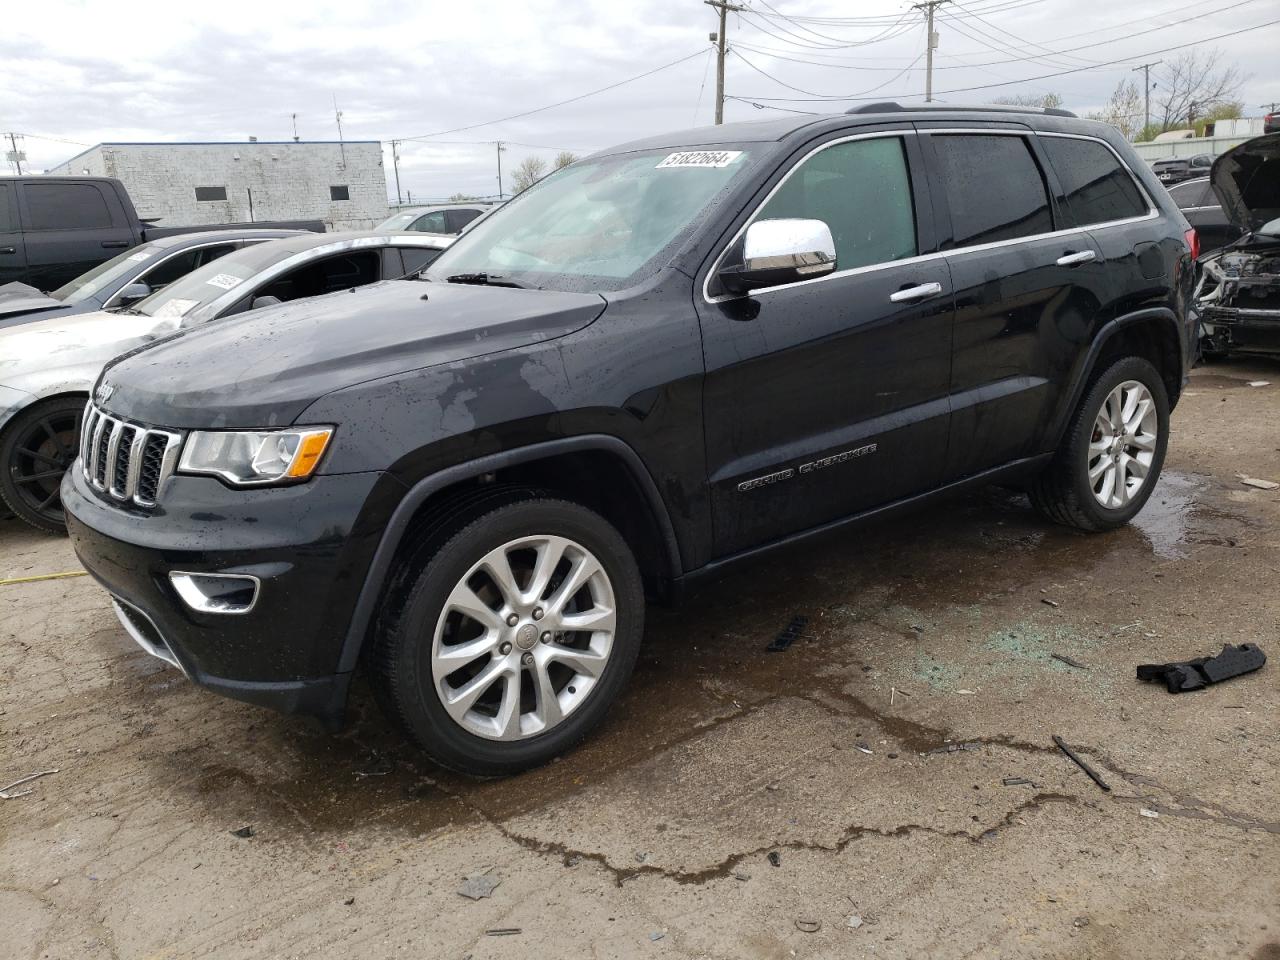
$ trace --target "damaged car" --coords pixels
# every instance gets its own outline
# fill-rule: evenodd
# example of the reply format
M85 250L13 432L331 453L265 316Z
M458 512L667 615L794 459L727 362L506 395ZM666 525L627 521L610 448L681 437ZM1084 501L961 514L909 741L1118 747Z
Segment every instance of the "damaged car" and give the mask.
M95 267L47 294L28 284L15 281L0 286L0 330L27 322L101 311L122 310L149 296L194 270L247 245L297 235L305 235L305 231L256 229L246 230L223 229L173 235L142 243Z
M0 508L6 506L22 520L49 533L65 529L58 484L76 455L84 410L90 388L107 362L122 354L194 326L268 306L341 291L419 272L453 242L453 238L421 234L399 235L356 233L304 234L241 248L193 271L119 313L101 312L39 320L0 333ZM137 471L114 478L118 484L135 486L144 498L149 474Z
M1228 219L1245 233L1213 256L1202 257L1194 301L1199 316L1201 354L1210 361L1237 354L1260 354L1280 356L1280 133L1255 138L1223 154L1214 164L1211 175L1212 186Z

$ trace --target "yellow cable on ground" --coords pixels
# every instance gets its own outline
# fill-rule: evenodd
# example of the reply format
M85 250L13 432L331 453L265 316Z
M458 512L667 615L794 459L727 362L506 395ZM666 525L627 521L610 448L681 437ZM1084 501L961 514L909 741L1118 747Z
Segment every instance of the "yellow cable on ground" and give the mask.
M7 579L0 579L0 586L28 583L50 580L62 579L86 576L86 571L79 571L65 572Z

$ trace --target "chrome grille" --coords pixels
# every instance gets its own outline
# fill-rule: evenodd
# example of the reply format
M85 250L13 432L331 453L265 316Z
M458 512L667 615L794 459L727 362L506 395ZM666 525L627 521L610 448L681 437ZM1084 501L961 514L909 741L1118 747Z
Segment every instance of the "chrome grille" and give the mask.
M111 416L91 403L86 408L80 443L81 464L84 475L93 488L119 501L129 501L144 507L154 506L162 483L175 470L182 439L180 434L147 427Z

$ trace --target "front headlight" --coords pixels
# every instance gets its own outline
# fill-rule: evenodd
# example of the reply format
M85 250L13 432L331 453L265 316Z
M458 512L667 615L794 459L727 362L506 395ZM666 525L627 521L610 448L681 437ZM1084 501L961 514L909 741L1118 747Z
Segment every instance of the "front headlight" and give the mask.
M302 481L313 474L333 433L332 427L308 427L274 431L193 431L187 438L179 465L180 472L217 476L234 485L259 485Z

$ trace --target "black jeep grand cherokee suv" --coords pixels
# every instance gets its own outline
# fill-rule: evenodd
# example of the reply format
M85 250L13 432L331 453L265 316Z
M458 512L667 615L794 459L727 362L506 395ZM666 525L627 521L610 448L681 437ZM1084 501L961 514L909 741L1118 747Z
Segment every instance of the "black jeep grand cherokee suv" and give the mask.
M597 724L628 678L641 640L645 599L764 549L992 480L1026 482L1035 505L1053 520L1096 532L1126 523L1149 498L1164 459L1171 411L1193 355L1187 312L1194 236L1160 184L1113 128L1058 112L904 108L888 103L839 116L734 124L641 140L578 162L539 183L463 236L416 280L390 281L191 330L115 361L101 376L86 419L81 460L61 491L76 550L137 642L207 688L248 701L340 721L352 672L362 663L387 711L440 762L483 775L516 771L561 753ZM158 491L153 504L135 498L140 476Z

